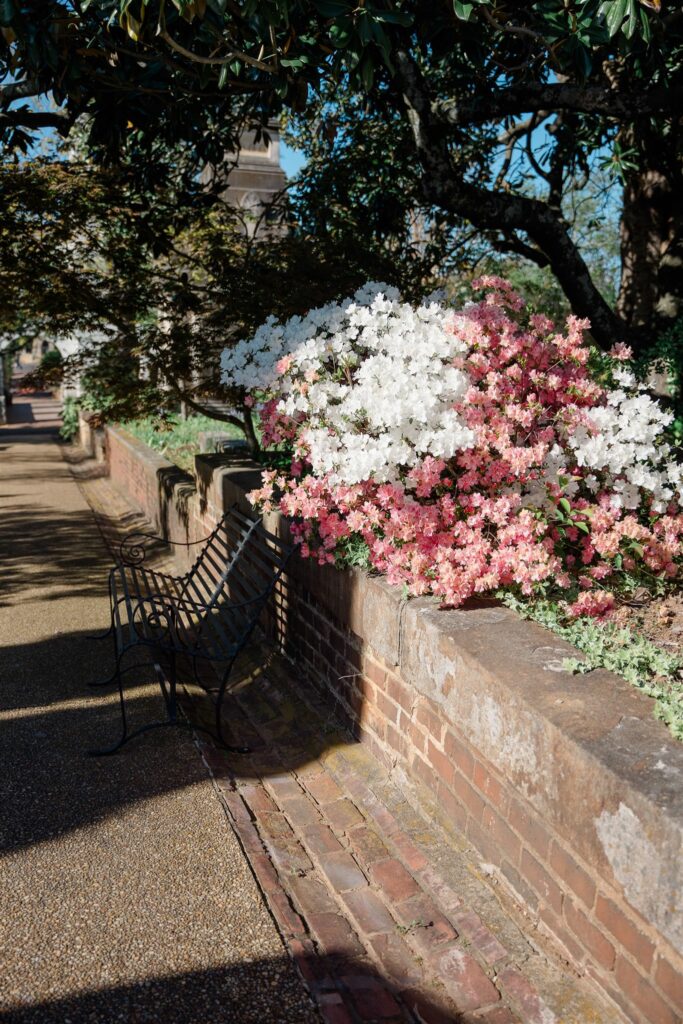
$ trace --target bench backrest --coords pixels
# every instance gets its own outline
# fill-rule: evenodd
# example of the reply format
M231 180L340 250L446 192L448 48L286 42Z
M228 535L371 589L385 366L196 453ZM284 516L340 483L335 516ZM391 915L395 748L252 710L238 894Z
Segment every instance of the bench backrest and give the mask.
M231 632L237 627L239 633L250 631L283 572L292 551L291 547L266 531L260 519L253 519L234 506L224 516L202 549L187 578L186 593L189 600L196 600L207 606L204 615L210 615L214 610L220 619L221 605L230 604Z

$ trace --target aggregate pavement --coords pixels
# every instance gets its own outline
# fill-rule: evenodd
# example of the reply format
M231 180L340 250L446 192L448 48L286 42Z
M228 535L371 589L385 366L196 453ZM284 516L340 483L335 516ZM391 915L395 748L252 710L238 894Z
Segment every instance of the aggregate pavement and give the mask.
M201 1024L280 1022L312 1024L320 1018L287 952L192 736L180 730L160 731L127 748L124 757L87 758L87 748L112 741L119 727L116 695L109 690L91 691L86 684L112 671L110 642L86 639L109 625L105 575L110 559L91 511L55 444L56 414L25 395L9 425L0 428L0 727L2 738L0 791L0 1019L9 1024L109 1024L114 1021ZM137 715L150 715L158 698L156 688L141 677L129 693Z

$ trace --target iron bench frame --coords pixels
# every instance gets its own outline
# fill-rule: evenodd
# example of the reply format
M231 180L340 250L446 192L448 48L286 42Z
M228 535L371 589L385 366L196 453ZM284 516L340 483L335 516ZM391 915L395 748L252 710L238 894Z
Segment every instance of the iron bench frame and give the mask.
M114 638L115 670L110 678L89 685L102 688L117 682L123 730L120 740L109 748L87 751L91 757L114 754L134 737L161 727L184 726L209 732L225 750L247 754L250 748L225 742L222 724L222 705L235 661L248 642L294 550L265 530L261 519L248 517L234 504L208 536L196 541L175 541L139 530L122 539L116 563L109 572L110 628L92 639ZM150 668L150 663L141 659L124 667L125 656L136 647L153 652L152 663L166 708L166 719L145 724L129 733L122 676L138 667ZM180 656L191 661L194 679L208 694L215 695L215 732L178 716L178 688L177 661ZM148 541L179 547L203 546L189 572L179 576L146 568L143 564L151 548ZM220 681L218 687L207 687L199 677L198 662L212 664ZM244 599L229 600L231 591Z

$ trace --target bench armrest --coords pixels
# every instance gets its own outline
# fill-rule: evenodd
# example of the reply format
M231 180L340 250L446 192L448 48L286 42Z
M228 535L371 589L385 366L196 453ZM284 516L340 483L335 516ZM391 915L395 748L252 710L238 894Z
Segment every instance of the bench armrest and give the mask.
M175 540L162 537L146 531L134 531L121 541L119 548L119 563L128 566L137 567L143 563L147 555L149 548L144 546L143 541L148 540L156 541L162 544L189 548L198 545L206 543L214 536L215 530L207 536L191 542ZM237 506L235 504L225 514L221 522L229 516Z
M137 567L143 563L151 547L143 545L145 540L155 541L165 545L189 547L205 543L210 539L211 535L191 542L185 542L166 538L148 532L136 531L123 539L119 546L119 563L126 566Z

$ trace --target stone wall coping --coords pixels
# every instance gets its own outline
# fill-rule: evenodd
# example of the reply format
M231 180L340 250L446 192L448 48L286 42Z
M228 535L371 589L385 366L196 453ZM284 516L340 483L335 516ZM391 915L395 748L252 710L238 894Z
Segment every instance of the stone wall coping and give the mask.
M332 614L417 691L443 707L445 716L560 832L568 837L583 857L623 891L630 904L679 948L683 948L683 747L653 715L653 701L617 675L601 670L575 675L562 669L563 658L577 656L577 650L544 628L493 602L481 601L456 610L441 610L432 598L406 599L382 578L356 570L342 572L297 559L293 574ZM212 487L216 508L237 501L245 504L245 492L258 485L260 469L252 463L227 464L222 456L196 456L197 480ZM116 427L118 441L135 447L136 456L153 471L170 466L167 460ZM287 534L285 518L276 512L267 517L270 530Z

